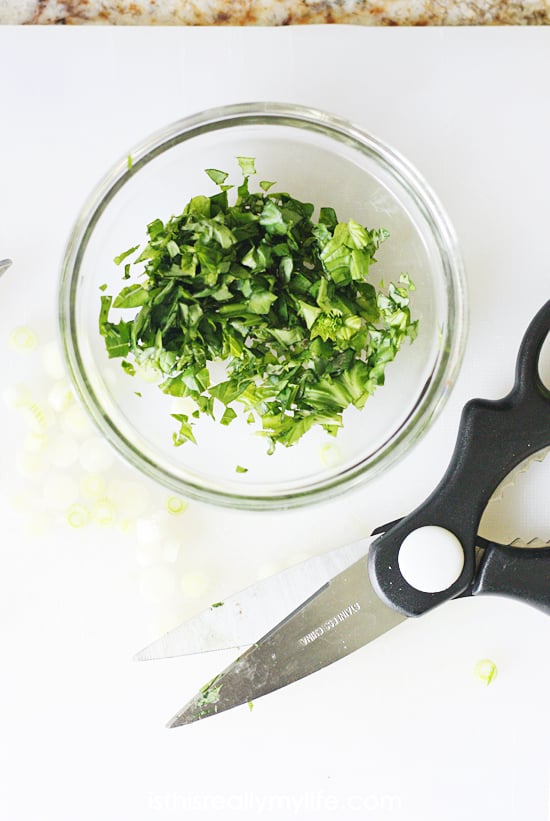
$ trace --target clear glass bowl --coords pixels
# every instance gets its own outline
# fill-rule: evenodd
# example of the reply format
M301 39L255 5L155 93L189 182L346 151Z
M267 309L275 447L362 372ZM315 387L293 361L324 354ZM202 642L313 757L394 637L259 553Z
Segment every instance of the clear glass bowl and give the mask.
M461 362L465 338L465 288L462 263L455 235L439 202L420 175L398 153L358 127L322 111L282 104L250 103L209 110L171 124L131 150L132 164L123 157L106 175L84 205L68 242L60 283L59 317L65 355L77 394L101 433L125 459L144 473L182 495L207 502L245 509L287 508L317 502L347 490L388 467L425 432L449 394ZM277 447L273 455L267 455L266 440L254 434L242 418L225 427L206 419L194 428L198 444L188 443L176 449L172 443L174 400L153 386L125 374L118 360L109 360L98 327L101 284L108 283L108 293L115 294L122 288L121 270L112 263L115 255L145 240L146 225L159 216L163 221L178 213L192 196L216 192L203 170L212 167L231 172L229 182L241 178L236 156L256 157L257 179L276 180L278 188L301 200L334 207L341 221L351 218L372 228L385 227L391 235L379 252L371 282L395 280L406 271L417 287L411 295L412 316L419 319L419 335L412 345L406 341L395 361L386 368L386 381L360 412L353 408L344 411L344 425L335 439L315 427L291 448ZM247 473L236 473L236 465L248 467Z

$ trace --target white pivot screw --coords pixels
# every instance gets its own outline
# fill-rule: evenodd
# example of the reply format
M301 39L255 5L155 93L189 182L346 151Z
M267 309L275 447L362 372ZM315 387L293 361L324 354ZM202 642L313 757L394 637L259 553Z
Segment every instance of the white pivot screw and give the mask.
M464 566L464 551L460 541L451 531L439 526L423 526L411 532L404 540L401 545L398 556L399 568L404 579L413 587L422 592L431 593L440 592L447 589L459 578Z

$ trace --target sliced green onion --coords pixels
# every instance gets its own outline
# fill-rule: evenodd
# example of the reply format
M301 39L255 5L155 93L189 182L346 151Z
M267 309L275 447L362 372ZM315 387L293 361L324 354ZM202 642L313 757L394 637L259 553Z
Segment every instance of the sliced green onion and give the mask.
M67 409L74 401L74 397L68 383L64 380L60 380L53 385L50 390L47 397L48 403L56 413L60 413Z
M487 686L494 680L498 672L496 664L491 659L482 659L476 663L474 670L476 677Z
M173 515L179 515L185 512L189 504L180 497L176 496L170 496L167 500L166 505L168 512Z
M113 502L108 498L102 498L96 502L93 508L92 515L95 522L101 527L110 527L115 524L117 516L116 508Z
M341 452L338 446L334 443L329 442L322 444L319 448L319 454L321 463L327 467L334 467L340 464L342 460Z
M12 330L8 338L8 344L11 350L22 352L29 352L35 350L38 346L38 337L32 329L24 326L18 326Z
M37 433L41 433L48 427L50 420L48 417L48 409L37 402L32 401L21 408L22 414L25 421L31 431Z
M66 520L70 527L77 529L81 528L89 523L90 517L89 511L83 505L77 504L73 504L67 511L66 516Z
M103 477L97 474L87 474L82 477L80 484L81 491L84 496L91 498L99 498L105 496L106 490L106 483Z

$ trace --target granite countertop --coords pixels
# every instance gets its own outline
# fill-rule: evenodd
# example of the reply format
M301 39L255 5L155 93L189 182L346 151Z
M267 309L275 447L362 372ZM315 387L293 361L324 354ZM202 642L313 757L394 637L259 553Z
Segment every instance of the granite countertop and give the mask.
M366 25L544 25L550 23L550 0L418 0L134 0L130 2L126 0L0 0L0 24L53 24L176 25L259 25L270 26L332 23Z

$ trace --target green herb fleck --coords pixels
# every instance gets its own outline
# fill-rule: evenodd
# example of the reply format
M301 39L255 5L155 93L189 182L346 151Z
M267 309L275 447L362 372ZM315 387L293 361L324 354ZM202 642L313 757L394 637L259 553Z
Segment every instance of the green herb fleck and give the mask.
M216 682L220 676L216 676L209 682L203 686L195 700L196 706L198 709L198 716L203 716L218 711L216 706L219 700L222 684L216 686ZM213 710L209 709L213 706Z
M249 700L251 701L248 701L248 706L250 711L252 711L254 706L253 701Z
M242 474L248 472L248 468L244 467L240 465L237 465L235 469L236 472Z
M127 157L127 167L129 171L132 168L133 164L133 159L131 154L128 154Z
M216 608L220 607L224 605L224 603L223 601L219 601L219 602L212 603L211 606L212 608Z

